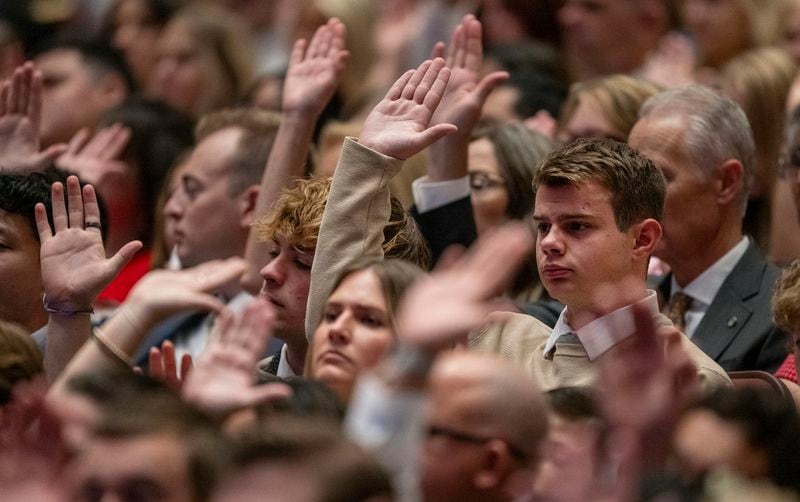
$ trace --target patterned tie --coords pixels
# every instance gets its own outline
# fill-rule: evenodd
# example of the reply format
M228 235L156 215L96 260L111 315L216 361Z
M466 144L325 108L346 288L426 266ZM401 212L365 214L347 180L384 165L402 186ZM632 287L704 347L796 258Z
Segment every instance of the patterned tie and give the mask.
M693 301L692 297L681 292L676 292L671 298L668 307L667 315L673 323L675 327L684 333L686 327L685 314L690 307Z

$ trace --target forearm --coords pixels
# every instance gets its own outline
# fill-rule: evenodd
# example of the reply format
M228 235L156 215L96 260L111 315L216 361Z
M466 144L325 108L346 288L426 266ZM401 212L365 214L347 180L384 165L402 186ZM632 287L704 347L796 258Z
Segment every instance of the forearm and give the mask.
M119 309L99 330L103 339L109 345L117 348L127 356L127 364L130 365L132 356L141 344L147 334L158 321L147 310L138 305L132 304L124 304ZM111 350L95 337L91 336L91 326L85 326L80 333L83 343L71 359L62 358L62 369L53 383L49 393L57 396L64 392L65 384L74 376L89 372L95 373L122 367L126 362L119 359ZM48 333L48 341L47 352L51 350L51 339L55 333Z
M332 291L334 282L342 271L360 257L382 257L383 229L389 219L390 209L389 182L400 171L403 162L386 156L360 145L353 138L347 138L343 147L342 155L335 173L323 216L318 238L318 243L312 268L306 318L306 336L310 339L320 319L323 306Z
M91 319L89 315L67 315L51 314L47 326L47 336L45 344L44 362L45 372L48 382L53 383L64 370L67 365L89 338L91 334Z
M466 136L460 129L458 132L447 136L432 144L429 148L429 162L427 172L427 181L434 182L452 180L464 177L468 174L467 164L469 137L470 131L466 131Z
M278 198L283 188L293 179L303 176L315 125L317 120L316 116L308 117L301 114L284 114L269 156L262 180L255 212L257 218L267 214ZM254 226L250 231L245 252L247 266L242 282L245 290L254 295L259 292L262 282L259 272L268 263L267 246L261 242Z

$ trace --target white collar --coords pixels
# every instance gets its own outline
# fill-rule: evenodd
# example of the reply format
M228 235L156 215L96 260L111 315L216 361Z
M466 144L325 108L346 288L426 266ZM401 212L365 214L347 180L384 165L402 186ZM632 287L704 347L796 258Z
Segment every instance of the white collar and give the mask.
M278 366L276 372L276 376L282 378L294 377L297 376L289 364L286 356L287 348L286 344L284 344L279 355L273 357L279 357L279 361Z
M625 306L610 313L598 318L576 331L568 325L566 319L568 308L563 310L545 346L544 355L549 354L554 348L559 337L567 333L576 333L590 360L594 360L618 343L631 335L635 332L635 321L632 313L633 305L644 305L655 317L659 312L657 297L655 291L647 289L647 296L633 304Z
M673 274L671 280L671 287L670 291L672 296L678 292L682 292L691 297L694 301L708 307L713 301L722 285L746 252L749 245L749 240L747 236L744 236L741 241L685 287L681 288L677 283Z

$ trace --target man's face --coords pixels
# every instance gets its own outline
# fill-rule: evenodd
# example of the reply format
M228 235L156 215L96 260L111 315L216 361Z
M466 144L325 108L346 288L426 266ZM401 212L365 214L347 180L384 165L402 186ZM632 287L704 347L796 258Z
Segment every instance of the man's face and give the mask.
M182 169L178 185L169 198L165 206L164 213L167 225L173 229L177 253L184 267L191 267L215 259L222 259L243 254L248 231L248 226L244 219L241 196L231 196L229 190L230 166L241 132L234 128L227 128L211 134L198 144Z
M663 118L642 118L634 127L629 137L629 144L650 158L661 170L666 180L666 193L663 217L663 236L654 254L669 264L674 265L693 260L699 252L720 229L721 211L714 194L712 180L704 177L688 156L684 139L686 127L685 120L678 117L665 117Z
M172 435L164 432L126 438L101 438L92 440L77 461L77 495L74 500L88 501L103 500L115 500L126 502L189 502L193 500L190 480L188 473L188 455L184 446Z
M587 70L594 75L628 71L632 68L623 68L615 58L628 52L626 45L631 43L629 35L632 28L636 26L637 20L636 2L628 0L567 0L558 13L558 20L563 32L565 49L569 62L577 68Z
M424 498L427 502L454 500L470 500L475 497L474 474L480 470L483 454L482 443L459 440L445 434L431 434L423 444L422 457L422 478L421 482ZM464 418L470 416L470 407L475 406L475 396L456 375L434 371L429 384L429 401L436 404L429 407L428 420L429 430L443 429L468 435L473 434L477 435L478 431L473 431Z
M311 268L314 256L312 251L304 250L297 247L285 237L278 236L268 243L270 260L262 269L260 273L264 281L260 295L272 303L275 308L278 322L277 328L279 335L285 340L305 340L305 316L309 289Z
M41 327L48 321L41 302L42 293L39 252L40 246L25 218L16 214L12 214L0 209L0 319L17 323L32 331Z
M534 217L538 232L536 252L538 269L542 282L552 297L567 305L572 310L591 310L609 299L598 296L619 285L620 281L638 272L638 265L634 260L632 252L636 243L634 225L625 232L619 230L615 221L609 190L595 182L586 182L578 185L540 186L536 195Z
M35 62L43 77L41 136L44 146L59 142L68 142L77 131L84 127L94 128L102 115L111 105L104 99L97 85L97 78L93 75L91 69L82 61L79 51L71 49L57 49L42 54L36 58Z
M596 460L598 456L598 425L589 419L569 420L551 412L547 437L541 461L534 485L534 493L538 500L584 500L593 487L596 471ZM571 481L565 484L565 478Z

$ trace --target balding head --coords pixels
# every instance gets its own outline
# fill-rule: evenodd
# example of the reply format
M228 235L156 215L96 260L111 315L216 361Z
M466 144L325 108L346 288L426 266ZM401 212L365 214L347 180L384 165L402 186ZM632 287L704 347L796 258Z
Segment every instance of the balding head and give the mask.
M538 385L527 375L498 357L466 352L455 352L441 357L432 371L429 384L430 413L428 418L430 434L425 450L423 485L426 500L458 499L463 500L510 500L513 491L512 481L521 481L520 475L532 473L538 461L538 447L547 430L546 405Z

